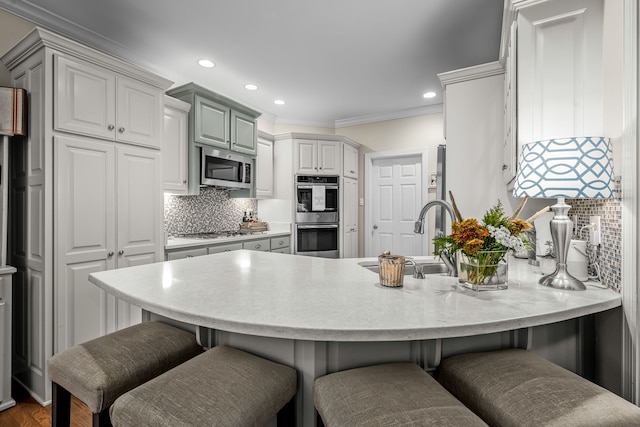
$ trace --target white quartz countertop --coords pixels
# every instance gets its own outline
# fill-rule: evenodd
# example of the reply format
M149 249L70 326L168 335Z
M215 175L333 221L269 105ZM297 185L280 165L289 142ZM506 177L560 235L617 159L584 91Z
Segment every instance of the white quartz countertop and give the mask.
M621 296L612 290L599 288L600 284L588 282L586 291L564 291L537 285L538 277L525 260L510 259L509 289L477 292L459 286L456 278L439 275L427 275L425 280L405 275L403 288L389 288L379 285L378 275L357 264L363 259L328 259L242 250L101 272L90 274L90 281L111 294L151 312L181 321L231 332L279 338L324 341L402 341L467 336L524 328L561 321L607 310L621 305Z
M249 240L254 240L264 238L268 238L291 235L291 231L265 231L265 232L245 234L225 237L209 238L170 237L165 245L165 250L169 250L191 248L195 248L203 246L209 246L215 244L220 244L238 242Z

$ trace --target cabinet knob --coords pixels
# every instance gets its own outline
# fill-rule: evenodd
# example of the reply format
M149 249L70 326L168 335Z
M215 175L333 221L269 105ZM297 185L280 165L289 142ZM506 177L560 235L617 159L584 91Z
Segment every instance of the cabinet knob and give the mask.
M117 130L121 133L124 133L125 129L124 127L121 127Z
M123 255L124 254L124 250L122 250L118 251L119 256L120 255Z
M187 180L183 180L183 182L181 183L186 184L187 182Z
M502 168L503 171L508 169L508 165L504 164L503 163Z
M107 257L111 257L115 254L114 253L113 251L109 251L107 255L109 256Z
M108 126L108 130L114 130L115 126L113 124L109 124Z
M256 246L255 244L255 249L260 249L261 248L261 244L257 244Z
M373 225L374 230L375 229L378 229L378 225Z
M278 241L280 242L277 244L282 245L284 244L284 241L280 240L282 241Z

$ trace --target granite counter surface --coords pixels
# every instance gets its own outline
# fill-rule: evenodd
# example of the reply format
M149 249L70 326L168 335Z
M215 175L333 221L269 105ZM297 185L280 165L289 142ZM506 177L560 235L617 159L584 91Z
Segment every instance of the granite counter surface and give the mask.
M90 274L90 280L105 291L148 311L184 322L237 333L278 338L319 341L400 341L469 336L531 327L575 318L621 306L621 295L609 289L601 289L600 284L588 282L586 291L564 291L537 285L538 277L524 260L510 259L508 290L476 292L459 286L456 278L439 275L427 275L425 280L405 276L403 288L387 288L379 285L378 275L357 264L364 259L328 259L242 250L94 273Z

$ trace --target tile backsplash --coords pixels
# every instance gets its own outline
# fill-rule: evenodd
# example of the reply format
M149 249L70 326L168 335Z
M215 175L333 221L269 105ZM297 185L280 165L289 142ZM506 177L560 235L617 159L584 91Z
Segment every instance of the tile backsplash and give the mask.
M242 219L244 212L250 209L257 215L257 199L229 198L228 192L207 187L202 187L199 195L187 196L165 195L164 208L164 219L165 231L172 235L183 233L192 233L237 230Z
M589 216L597 215L601 216L601 241L598 260L603 283L617 292L621 291L622 222L621 191L621 177L617 176L614 182L614 199L567 199L567 203L572 206L569 212L569 216L577 215L578 231L589 223ZM579 237L584 240L588 240L588 233L586 229Z

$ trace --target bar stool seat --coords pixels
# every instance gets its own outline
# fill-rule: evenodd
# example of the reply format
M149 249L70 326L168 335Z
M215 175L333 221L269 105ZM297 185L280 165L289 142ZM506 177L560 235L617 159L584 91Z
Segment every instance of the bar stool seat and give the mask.
M119 397L111 407L111 421L115 427L162 426L172 427L189 426L216 426L239 427L262 426L277 415L278 426L295 425L295 407L293 399L297 389L297 374L294 369L227 346L213 348Z
M196 342L195 334L164 323L154 321L141 323L72 347L53 356L48 361L48 375L53 384L52 417L52 426L68 426L70 422L70 395L74 396L86 404L93 414L93 425L110 425L108 410L112 403L122 394L191 358L201 354L203 350Z
M640 426L640 408L609 391L531 352L520 349L507 349L496 351L462 354L443 359L436 372L436 378L462 402L491 425L509 427L536 426L578 427L629 426Z
M313 396L315 405L322 422L326 427L389 426L417 426L460 427L487 426L484 422L455 398L418 365L409 363L390 363L336 372L316 379L313 386Z

